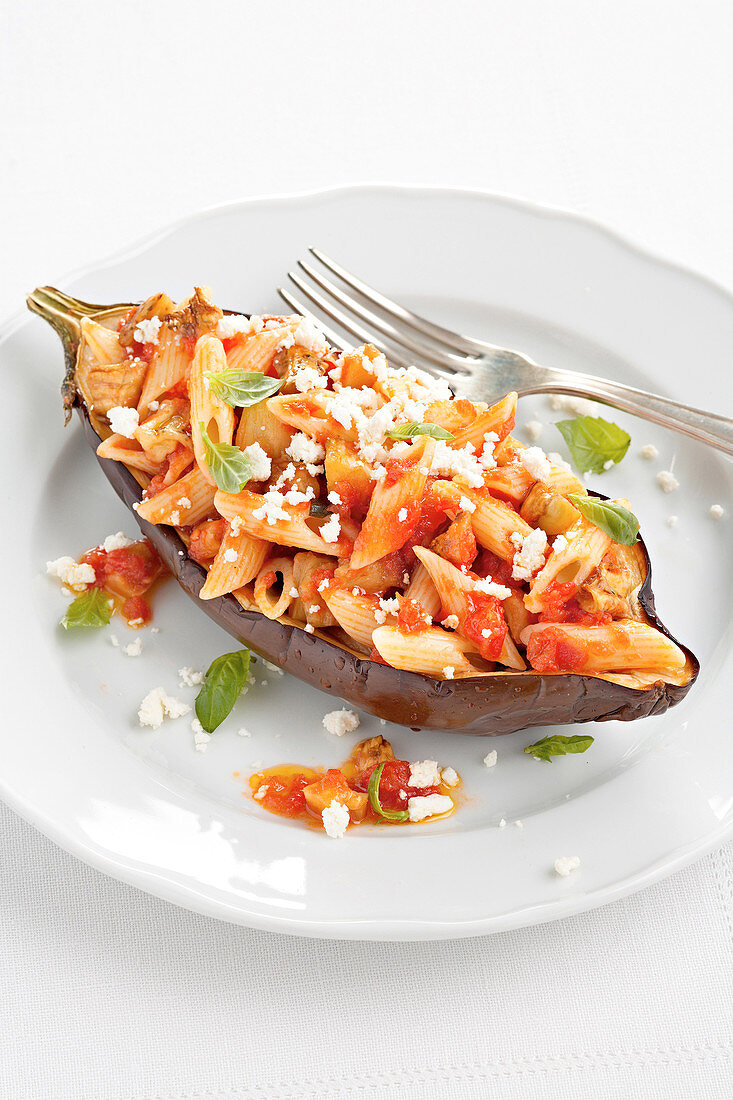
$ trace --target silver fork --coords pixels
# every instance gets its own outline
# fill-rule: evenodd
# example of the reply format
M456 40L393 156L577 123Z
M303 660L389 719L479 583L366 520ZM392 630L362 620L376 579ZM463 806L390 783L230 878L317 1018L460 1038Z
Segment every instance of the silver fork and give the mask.
M344 285L338 285L319 268L298 260L302 273L289 272L289 278L312 305L308 305L284 287L277 291L292 310L318 322L333 345L342 348L350 346L341 333L345 331L361 342L372 342L382 349L393 364L407 366L413 364L434 375L446 379L457 395L493 402L514 389L519 395L561 393L597 400L689 436L733 455L733 419L687 406L667 398L590 375L541 365L516 351L494 345L444 328L410 311L367 284L316 248L309 249L315 259ZM334 323L323 322L323 313Z

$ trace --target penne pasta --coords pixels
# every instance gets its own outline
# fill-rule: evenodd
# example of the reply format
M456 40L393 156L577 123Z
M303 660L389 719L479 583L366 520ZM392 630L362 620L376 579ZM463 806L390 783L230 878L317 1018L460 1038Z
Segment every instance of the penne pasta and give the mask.
M441 605L440 596L429 572L420 560L417 565L412 575L410 582L405 591L405 596L418 601L429 615L433 618L439 613Z
M141 418L147 414L150 403L183 381L187 376L190 369L192 356L186 349L181 337L166 324L162 325L159 334L157 347L147 371L143 388L137 405Z
M96 452L99 457L120 462L130 467L151 475L157 472L159 463L147 454L136 440L114 433L100 443Z
M282 556L269 560L259 572L255 580L253 593L255 602L259 611L270 619L276 619L282 617L287 611L293 601L292 591L294 586L293 579L293 562L291 558ZM278 584L278 575L282 581L280 591L275 591Z
M526 646L528 659L534 669L541 672L556 672L599 673L638 669L650 672L657 671L658 678L664 678L667 673L679 674L685 669L687 661L685 654L674 642L652 626L632 620L625 620L605 624L551 623L536 623L525 628L521 639Z
M376 596L358 595L336 583L325 589L323 597L334 619L348 635L369 651L372 646L372 636L375 629L382 625L392 625L397 619L392 613L380 612L379 602Z
M466 654L475 652L476 646L458 635L432 626L415 633L405 633L395 626L384 625L377 628L372 635L372 644L384 661L396 668L424 674L439 679L451 679L482 674L478 667L471 663Z
M478 450L484 447L486 433L495 433L499 441L503 440L514 426L518 395L513 391L507 395L473 420L470 425L456 434L451 446L457 449L463 449L468 442Z
M196 460L203 475L213 487L216 483L206 463L202 426L213 443L231 443L234 429L234 413L232 407L217 397L210 389L206 375L219 373L227 367L227 361L222 342L217 337L204 335L197 343L190 374L189 385L191 433Z
M190 471L149 499L144 499L137 509L138 516L153 524L166 523L177 527L195 525L214 513L214 489L208 482L199 467L195 466Z
M209 569L205 583L199 593L199 598L206 600L215 598L240 588L255 578L262 567L271 547L271 543L251 536L242 531L236 533L228 526L220 547Z
M515 544L512 540L512 535L520 535L525 538L533 529L513 509L503 502L491 497L487 492L466 489L464 495L475 505L475 509L471 514L471 521L477 541L493 553L506 560L512 560L516 549Z
M553 549L544 566L531 583L529 592L525 597L525 605L530 612L539 612L544 610L557 586L562 586L562 596L566 601L588 579L598 566L611 544L610 537L593 524L581 517L576 523L562 538L561 548Z
M267 502L264 496L245 490L238 494L229 494L220 490L215 493L214 504L219 513L235 527L245 531L255 537L282 545L296 547L317 553L334 554L345 548L342 542L329 543L317 533L323 521L310 520L310 526L307 506L300 505L287 507L287 520L279 516L272 523L266 518Z

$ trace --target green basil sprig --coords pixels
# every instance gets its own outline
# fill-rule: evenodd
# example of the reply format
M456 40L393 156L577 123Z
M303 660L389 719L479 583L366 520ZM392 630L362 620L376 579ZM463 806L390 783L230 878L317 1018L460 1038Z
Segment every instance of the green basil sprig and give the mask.
M204 730L211 734L228 716L247 683L251 656L248 649L225 654L215 659L207 670L203 685L195 701L196 714Z
M369 802L373 810L380 816L388 820L397 821L405 821L409 819L409 814L407 810L401 811L395 811L382 808L379 797L379 785L384 767L384 761L374 769L375 770L371 773L368 785L368 796Z
M556 426L563 436L568 447L575 466L582 472L603 473L609 462L616 464L622 460L628 449L630 442L630 435L616 424L599 417L581 416L576 418L556 422Z
M212 442L201 421L199 425L204 444L206 464L218 487L225 492L238 493L252 477L253 472L250 458L238 447L231 444Z
M432 423L407 422L398 426L387 433L388 438L395 440L405 440L414 438L418 436L429 436L437 440L453 441L455 437L449 432L440 426Z
M95 587L84 592L72 601L61 621L61 625L66 629L81 627L88 627L95 628L109 625L111 613L111 602L108 595L101 589Z
M606 501L581 494L569 494L567 498L583 516L603 531L615 542L621 545L632 545L637 541L640 526L637 517L622 505L611 501Z
M570 736L555 734L541 739L533 744L525 747L524 752L542 760L551 762L553 756L583 753L594 743L594 737L586 735L574 735Z
M272 378L257 372L247 372L237 368L226 368L219 372L204 372L204 376L208 384L209 390L212 394L232 407L249 407L275 394L281 387L284 380Z

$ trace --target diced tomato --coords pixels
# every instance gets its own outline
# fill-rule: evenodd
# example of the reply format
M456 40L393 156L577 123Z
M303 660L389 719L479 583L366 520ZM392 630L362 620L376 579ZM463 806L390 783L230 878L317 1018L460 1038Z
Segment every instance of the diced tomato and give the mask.
M294 774L268 774L263 782L267 789L260 803L265 809L279 815L289 817L296 817L304 815L307 809L303 790L311 781L306 775L299 773Z
M148 500L160 493L164 488L176 481L193 462L193 451L182 444L177 444L164 459L158 473L152 477L143 494L143 499Z
M135 623L138 625L144 625L151 621L152 617L152 610L147 600L142 596L135 596L124 601L121 608L121 613L128 623Z
M105 567L107 556L107 552L98 547L84 554L80 559L80 563L89 564L95 569L95 581L92 587L103 588L105 585Z
M527 658L532 668L541 673L563 671L580 671L585 665L587 657L587 648L585 644L576 640L570 640L561 630L550 627L546 630L531 634L527 648Z
M572 583L561 584L556 581L552 581L543 595L544 610L539 614L539 622L598 624L610 621L611 617L609 613L601 611L595 614L584 610L575 598L576 588Z
M424 545L429 539L445 521L448 513L456 514L457 509L452 494L446 492L435 484L436 478L429 476L426 481L425 491L421 504L420 516L411 535L411 544L416 545Z
M495 661L499 656L503 647L507 631L507 626L501 602L494 596L479 592L471 592L466 595L467 613L461 629L463 634L478 645L481 656L490 661ZM488 635L483 634L488 630Z
M397 623L399 629L408 634L416 633L428 629L430 625L430 618L420 602L413 598L405 598L401 602Z
M193 528L189 548L189 557L201 564L211 561L217 554L227 529L227 521L223 519L206 521Z
M513 588L521 587L521 582L512 578L512 563L501 558L487 549L482 549L474 565L473 570L478 576L484 578L489 577L499 584Z
M403 760L387 760L384 765L379 784L379 800L383 808L394 810L404 810L410 797L434 794L439 792L438 786L420 787L410 786L410 762ZM377 765L365 769L354 779L353 786L360 791L367 791L371 775Z
M153 547L146 539L125 547L107 552L104 564L104 587L113 593L128 598L142 595L151 585L164 569L162 561Z
M422 459L422 455L409 455L404 458L392 458L387 460L386 465L386 474L383 481L384 486L388 487L394 484L398 481L408 472L414 469Z

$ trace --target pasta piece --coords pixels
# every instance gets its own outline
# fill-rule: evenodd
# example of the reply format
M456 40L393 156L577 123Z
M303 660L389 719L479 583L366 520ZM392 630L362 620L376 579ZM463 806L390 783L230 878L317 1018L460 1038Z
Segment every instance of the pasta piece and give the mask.
M424 436L410 448L409 458L397 461L391 460L387 467L387 475L375 488L360 532L355 542L350 564L352 569L359 569L402 547L416 526L421 513L421 503L435 448L435 440Z
M567 531L562 548L552 551L544 566L531 583L529 592L525 597L525 605L529 611L536 613L545 610L548 602L560 585L563 601L571 598L579 587L584 584L595 570L611 545L612 539L597 527L581 516L574 526Z
M503 601L504 613L512 640L518 645L521 641L521 635L524 629L535 621L535 617L526 609L523 598L520 594L513 592L511 596Z
M518 396L516 392L511 392L472 421L470 425L456 434L451 446L457 449L465 448L466 443L470 443L479 451L483 448L486 434L494 432L500 441L504 439L514 426Z
M510 463L503 466L497 466L486 473L484 480L485 484L492 494L498 494L501 498L509 501L516 507L520 506L536 481L520 463Z
M142 419L147 414L150 403L185 379L190 369L192 357L181 337L164 323L159 333L157 349L150 363L137 407Z
M269 619L278 619L286 613L294 598L290 594L294 586L293 577L293 562L291 558L283 556L274 558L267 562L257 575L254 586L254 598L259 611ZM278 573L282 579L282 586L279 594L274 592Z
M327 607L321 587L332 583L336 559L304 551L295 555L293 565L293 580L303 607L303 616L307 622L316 627L323 628L335 626L336 620Z
M489 496L487 492L467 489L463 493L477 506L471 516L472 526L478 542L498 556L508 561L512 561L516 548L511 538L513 533L526 537L533 529L508 505Z
M325 443L328 439L339 439L355 443L358 436L357 429L353 424L348 428L331 416L327 410L334 398L334 394L319 390L311 390L307 392L268 398L267 407L280 422L290 426Z
M484 403L474 403L464 398L462 399L442 399L431 402L426 409L424 418L425 422L439 425L454 435L459 434L475 421L478 414L486 411L487 407Z
M136 441L115 433L113 433L100 443L96 452L99 457L121 462L130 467L151 475L156 473L159 465L157 461L148 456Z
M477 615L470 596L474 601L480 593L476 587L477 579L466 574L432 551L421 547L415 547L414 551L429 574L438 592L442 608L449 614L457 616L459 623L458 631L465 637L470 636L477 650L488 660L492 660L519 670L526 668L526 664L517 650L506 628L506 623L494 625L490 617L485 618L490 634L485 637L479 632L482 625L481 617ZM469 615L477 620L470 635L466 634ZM503 631L500 647L497 642Z
M242 531L235 533L229 525L218 552L210 568L205 582L198 597L205 600L212 599L240 588L256 577L262 567L272 544L249 535Z
M640 669L657 673L657 678L667 678L667 674L680 673L685 669L687 661L685 654L674 642L650 625L631 620L623 620L601 625L587 625L575 623L537 623L529 626L522 632L522 641L526 645L528 661L537 672L563 672L594 673Z
M258 443L273 460L282 456L289 445L294 434L293 429L283 424L269 409L267 401L260 401L253 405L242 409L235 441L237 446L243 449L254 443Z
M372 635L377 626L395 623L396 617L389 612L385 618L379 614L379 602L376 597L367 595L354 595L352 591L336 584L325 589L323 597L334 618L347 634L368 650L372 648Z
M405 592L405 597L416 600L420 603L426 612L433 618L439 613L441 605L440 596L430 574L423 563L419 561L413 573L409 584Z
M215 482L208 469L205 458L205 449L201 429L202 424L213 443L231 443L234 427L234 413L232 407L214 395L207 385L206 373L218 373L227 368L227 361L222 342L216 336L204 335L197 342L189 379L191 433L196 460L204 477L214 486Z
M267 511L265 497L245 489L240 494L230 494L217 491L214 500L216 510L236 528L242 529L252 536L286 546L292 546L328 555L340 554L345 550L345 542L338 540L331 544L318 534L318 522L309 516L307 505L287 506L288 519L276 518L273 524L265 518ZM309 526L309 518L314 527Z
M194 525L210 516L214 510L214 489L208 482L199 468L195 465L189 472L151 498L142 501L137 509L137 516L153 524L165 523L180 526Z
M290 330L288 325L281 328L264 330L237 340L226 353L227 366L252 373L266 373L272 365L278 346Z
M434 627L428 627L415 633L405 633L395 626L383 625L372 632L372 644L383 659L392 667L423 674L439 679L449 679L481 675L481 671L468 660L465 654L476 652L475 645L456 634Z

